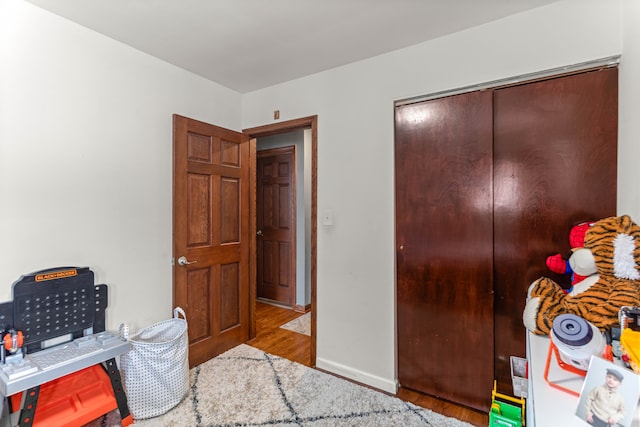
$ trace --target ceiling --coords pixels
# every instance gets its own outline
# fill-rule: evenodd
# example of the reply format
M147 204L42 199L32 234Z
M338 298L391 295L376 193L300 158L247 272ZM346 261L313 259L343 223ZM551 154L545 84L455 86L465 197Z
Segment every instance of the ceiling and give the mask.
M31 3L163 60L239 92L245 93L392 51L558 1L553 0L50 0L26 0Z

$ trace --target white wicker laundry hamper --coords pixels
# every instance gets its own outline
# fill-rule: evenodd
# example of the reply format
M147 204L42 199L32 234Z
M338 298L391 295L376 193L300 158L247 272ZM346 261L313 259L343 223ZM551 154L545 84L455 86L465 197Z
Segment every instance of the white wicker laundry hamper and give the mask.
M173 319L165 320L144 328L129 336L128 326L123 323L120 327L120 332L122 337L130 342L131 347L130 351L121 355L120 362L124 385L131 414L134 419L144 419L162 415L177 405L189 393L188 337L186 315L180 307L175 307Z

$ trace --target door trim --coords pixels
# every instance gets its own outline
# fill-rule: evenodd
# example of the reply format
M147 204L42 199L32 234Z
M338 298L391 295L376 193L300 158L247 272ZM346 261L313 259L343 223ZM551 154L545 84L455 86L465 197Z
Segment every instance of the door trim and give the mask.
M396 107L409 104L421 102L433 99L451 96L464 93L489 89L496 89L513 85L530 83L537 80L542 80L580 73L590 70L618 67L620 62L620 55L612 56L584 62L520 75L510 77L486 82L474 85L466 86L414 97L398 100L394 104Z
M257 138L278 134L300 129L311 129L311 211L311 324L310 360L311 368L316 366L316 323L317 303L316 299L317 277L317 115L245 129L242 130L250 139L250 184L249 188L250 194L250 233L251 237L250 246L250 279L249 328L249 338L256 337L256 297L257 291L256 266L256 166Z

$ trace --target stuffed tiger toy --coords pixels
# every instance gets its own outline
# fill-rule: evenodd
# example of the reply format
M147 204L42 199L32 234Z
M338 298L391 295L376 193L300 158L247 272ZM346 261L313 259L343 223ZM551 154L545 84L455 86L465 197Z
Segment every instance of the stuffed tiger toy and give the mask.
M523 314L524 326L532 332L539 335L549 334L555 318L559 315L569 313L582 317L603 331L618 324L618 313L622 306L640 306L640 228L627 215L606 218L596 222L586 233L584 247L592 252L597 273L588 277L573 288L567 295L558 284L549 278L543 277L533 282L529 288L527 301Z

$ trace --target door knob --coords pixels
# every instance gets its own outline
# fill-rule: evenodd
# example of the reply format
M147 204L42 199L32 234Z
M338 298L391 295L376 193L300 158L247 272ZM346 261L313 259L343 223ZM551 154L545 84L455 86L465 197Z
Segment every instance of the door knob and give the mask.
M183 266L196 263L198 261L188 261L188 259L184 256L182 256L178 258L178 265Z
M259 236L263 236L263 234L262 230L258 230L256 234Z

